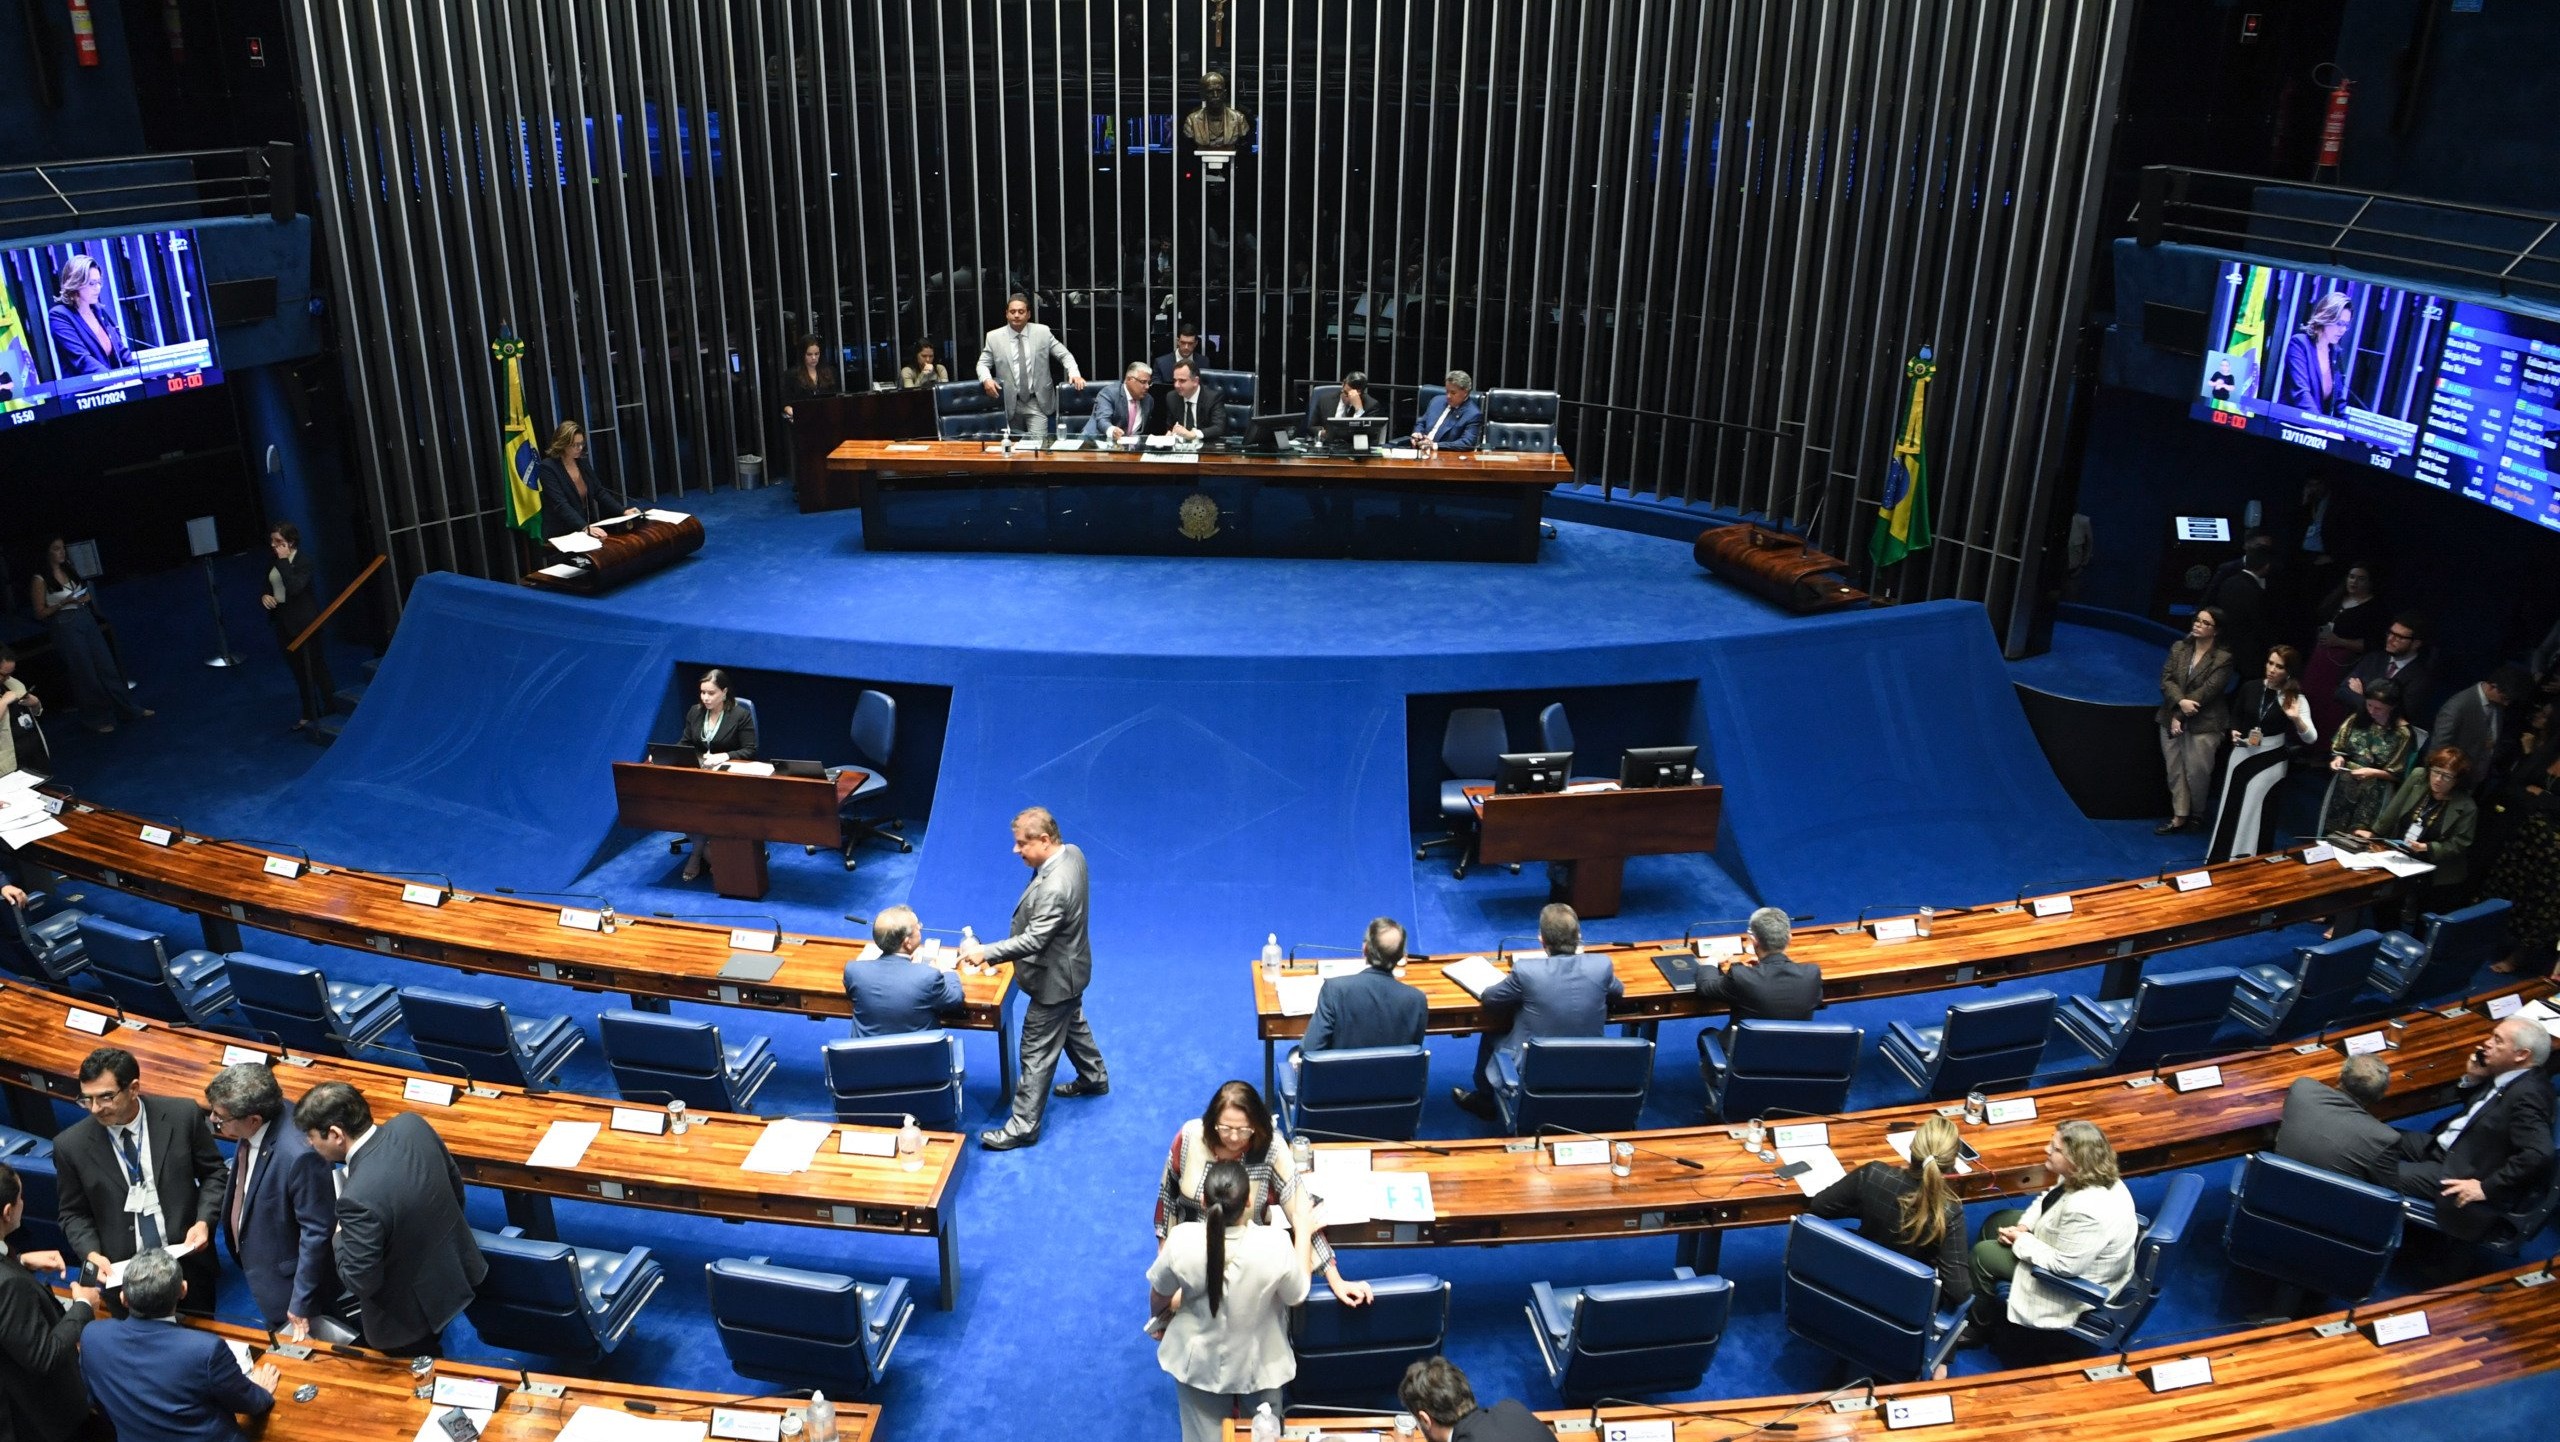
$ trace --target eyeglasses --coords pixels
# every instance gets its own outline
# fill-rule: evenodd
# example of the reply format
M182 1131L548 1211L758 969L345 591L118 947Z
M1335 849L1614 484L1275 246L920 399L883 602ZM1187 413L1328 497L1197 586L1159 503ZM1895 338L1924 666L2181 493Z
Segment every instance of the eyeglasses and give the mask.
M2401 628L2394 628L2387 632L2389 639L2408 641L2417 639L2414 633Z
M1221 1125L1214 1128L1215 1132L1222 1137L1237 1138L1250 1138L1254 1133L1254 1129L1249 1126L1233 1126Z
M105 1106L124 1094L130 1088L119 1086L113 1090L102 1093L81 1092L77 1097L78 1104L85 1109L93 1111Z

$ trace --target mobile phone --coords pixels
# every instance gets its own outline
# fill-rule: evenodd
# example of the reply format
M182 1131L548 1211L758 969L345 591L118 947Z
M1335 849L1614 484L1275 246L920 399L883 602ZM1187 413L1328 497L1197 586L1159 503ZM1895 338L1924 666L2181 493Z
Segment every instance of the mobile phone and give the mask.
M1957 1150L1957 1154L1960 1160L1968 1164L1979 1163L1980 1159L1979 1153L1968 1143L1960 1139Z
M1800 1160L1786 1163L1777 1168L1775 1175L1779 1180L1791 1180L1811 1170L1812 1162Z
M480 1430L460 1407L448 1407L439 1416L439 1423L445 1433L455 1442L476 1442L480 1435Z

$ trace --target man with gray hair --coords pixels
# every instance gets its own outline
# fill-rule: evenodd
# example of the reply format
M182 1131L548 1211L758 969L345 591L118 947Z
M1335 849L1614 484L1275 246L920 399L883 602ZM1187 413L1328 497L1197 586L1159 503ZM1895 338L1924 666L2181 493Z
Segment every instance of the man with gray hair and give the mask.
M1822 981L1818 965L1794 961L1788 954L1792 934L1790 917L1779 908L1762 906L1751 914L1746 925L1757 956L1726 960L1722 966L1700 966L1695 991L1706 1006L1725 1008L1734 1019L1809 1021L1822 1005Z
M2290 1159L2388 1188L2397 1184L2399 1133L2374 1115L2373 1109L2387 1093L2391 1071L2380 1055L2348 1057L2334 1087L2310 1077L2297 1078L2288 1089L2274 1150Z
M1110 1091L1106 1065L1082 1010L1081 997L1091 981L1092 957L1088 925L1089 885L1085 856L1078 847L1063 842L1055 816L1043 806L1022 809L1012 821L1013 852L1034 872L1014 908L1010 935L989 945L963 944L963 962L1013 962L1016 982L1028 998L1019 1039L1019 1072L1011 1113L1004 1127L981 1131L978 1141L986 1150L1003 1151L1033 1145L1039 1138L1053 1079L1062 1055L1074 1064L1077 1079L1055 1086L1057 1097L1100 1096Z
M1489 1119L1500 1115L1493 1090L1497 1084L1517 1087L1519 1054L1528 1041L1544 1037L1599 1037L1605 1034L1609 1003L1623 995L1624 987L1608 957L1583 953L1578 916L1570 905L1554 902L1543 907L1538 924L1543 956L1516 956L1509 974L1481 994L1486 1030L1480 1035L1474 1089L1452 1088L1452 1100L1462 1109Z
M1418 418L1411 438L1414 446L1428 455L1442 449L1472 450L1480 444L1484 419L1482 406L1473 399L1473 378L1463 370L1450 370L1444 379L1444 394L1432 397Z
M2554 1093L2543 1068L2550 1055L2550 1034L2539 1022L2518 1014L2501 1021L2474 1051L2457 1089L2461 1111L2433 1128L2400 1131L2396 1186L2403 1194L2435 1201L2439 1228L2460 1241L2478 1240L2503 1216L2532 1202L2549 1183L2553 1162Z
M280 1370L270 1361L245 1376L222 1338L210 1332L171 1324L186 1287L178 1263L165 1249L153 1248L137 1253L123 1265L122 1289L127 1319L95 1322L81 1334L82 1370L91 1398L126 1442L241 1442L240 1416L263 1417L271 1410Z
M916 912L903 904L878 911L873 922L875 956L847 963L842 978L852 1007L851 1031L855 1038L901 1035L932 1029L965 1004L964 984L953 969L957 954L939 953L931 963L918 959L924 937ZM953 1040L955 1065L958 1057L956 1036Z
M330 1164L309 1146L268 1064L259 1062L227 1066L207 1084L204 1095L214 1135L235 1145L219 1230L243 1272L268 1330L295 1341L308 1336L315 1318L331 1333L333 1320L353 1316L353 1307L337 1274L334 1244L336 1193ZM353 1332L339 1328L323 1340L352 1340Z
M1162 433L1168 423L1159 398L1150 392L1156 376L1146 361L1129 363L1121 381L1096 387L1094 406L1083 434L1116 441Z

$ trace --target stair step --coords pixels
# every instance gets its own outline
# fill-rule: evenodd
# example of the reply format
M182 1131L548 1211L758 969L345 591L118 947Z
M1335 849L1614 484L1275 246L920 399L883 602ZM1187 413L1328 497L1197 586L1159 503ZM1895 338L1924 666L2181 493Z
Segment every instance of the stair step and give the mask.
M358 683L339 688L334 694L333 698L337 704L351 711L361 702L361 698L369 688L369 683Z
M349 718L347 714L334 712L320 718L312 724L310 732L316 739L324 743L333 743L342 732Z

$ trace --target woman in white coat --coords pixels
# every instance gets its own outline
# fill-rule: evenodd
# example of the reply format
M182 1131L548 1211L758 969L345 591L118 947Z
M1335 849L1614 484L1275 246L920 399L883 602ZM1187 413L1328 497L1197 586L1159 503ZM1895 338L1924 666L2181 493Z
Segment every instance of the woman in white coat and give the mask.
M1176 1383L1184 1442L1219 1442L1228 1417L1250 1418L1266 1402L1278 1415L1283 1387L1294 1378L1296 1362L1288 1334L1289 1310L1308 1297L1313 1227L1293 1241L1287 1232L1253 1222L1249 1173L1239 1161L1219 1161L1207 1168L1202 1197L1205 1219L1173 1226L1148 1276L1153 1315L1164 1322L1158 1362Z
M2090 1283L2112 1294L2132 1277L2140 1224L2131 1195L2121 1180L2115 1153L2098 1126L2077 1119L2059 1124L2044 1156L2055 1185L2024 1210L2006 1209L1987 1217L1973 1249L1975 1324L1989 1328L2000 1316L1996 1284L2010 1282L2005 1317L2011 1324L2038 1329L2066 1329L2088 1308L2086 1303L2039 1280L2030 1266Z

